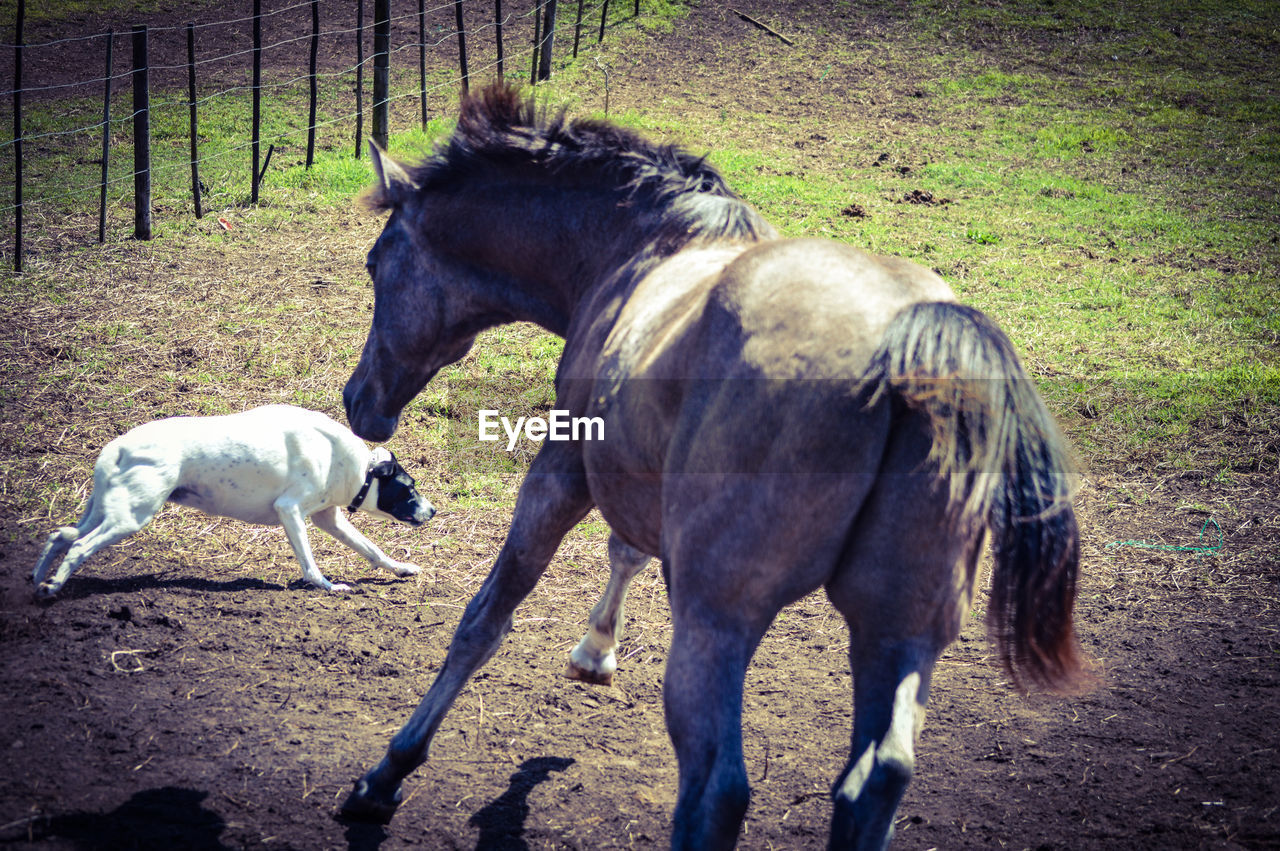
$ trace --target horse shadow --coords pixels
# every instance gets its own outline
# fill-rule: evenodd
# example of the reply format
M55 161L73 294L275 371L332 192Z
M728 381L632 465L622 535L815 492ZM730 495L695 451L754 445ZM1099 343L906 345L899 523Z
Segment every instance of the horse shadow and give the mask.
M114 810L106 814L84 811L34 819L20 838L23 843L29 838L37 842L52 839L68 841L79 851L124 851L128 849L189 849L193 851L229 851L230 847L222 843L220 836L226 825L221 815L201 805L208 792L181 787L167 786L138 792ZM9 844L12 839L6 838L0 844Z
M561 757L539 757L526 760L510 778L508 789L499 797L479 810L468 820L468 824L479 828L480 834L475 847L476 851L527 851L529 845L523 838L525 823L530 811L528 800L529 795L536 786L548 779L552 771L562 771L574 764L574 759ZM351 821L346 823L345 835L349 851L376 851L389 836L383 825Z
M499 797L475 813L467 823L480 829L475 851L527 851L528 845L523 838L525 823L530 811L528 797L535 787L548 779L553 771L563 771L574 763L574 759L561 757L539 757L524 761L516 773L511 776L508 789Z

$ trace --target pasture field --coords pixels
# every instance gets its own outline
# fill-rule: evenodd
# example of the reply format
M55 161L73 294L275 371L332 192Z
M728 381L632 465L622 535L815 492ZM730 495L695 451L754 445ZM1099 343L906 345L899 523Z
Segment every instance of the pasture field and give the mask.
M1105 675L1100 689L1075 698L1018 697L988 656L981 605L938 669L915 778L900 808L895 848L1280 848L1280 274L1280 8L1269 2L801 2L746 0L739 8L796 42L789 46L717 2L670 6L620 25L598 50L564 66L540 92L575 113L608 117L708 154L736 188L789 236L827 236L927 263L1006 329L1080 454L1083 566L1077 628ZM316 531L311 540L325 575L354 585L351 596L326 595L302 585L283 533L167 508L147 530L96 557L48 607L32 602L28 577L46 535L83 506L96 453L110 438L147 419L288 401L342 417L339 391L357 360L373 306L362 260L382 224L354 201L369 174L335 141L309 174L287 144L256 208L229 177L202 221L182 211L183 183L160 191L155 240L138 244L120 232L99 247L91 210L51 200L32 206L25 274L0 277L0 746L0 844L7 848L648 848L665 846L677 775L660 708L668 620L663 581L652 566L633 586L616 686L596 689L559 677L606 577L605 524L594 514L570 535L500 651L463 692L390 827L344 826L330 815L430 684L460 613L496 555L529 451L476 441L477 410L545 413L560 342L527 325L493 330L411 404L391 445L441 512L421 531L360 522L388 553L429 568L422 577L392 581ZM766 638L748 675L744 740L753 793L742 848L824 848L830 785L847 754L851 703L844 624L818 595L788 607ZM412 158L450 125L445 114L424 132L397 118L392 152ZM235 122L213 114L207 124L215 145ZM184 21L199 2L149 10ZM65 151L44 172L78 167Z

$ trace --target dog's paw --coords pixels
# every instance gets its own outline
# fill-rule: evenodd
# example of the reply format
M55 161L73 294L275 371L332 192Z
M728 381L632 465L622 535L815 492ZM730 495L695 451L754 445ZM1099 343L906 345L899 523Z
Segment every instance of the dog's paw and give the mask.
M352 590L349 585L342 583L334 583L327 589L333 593L348 593Z
M399 577L405 577L420 574L421 568L411 563L405 562L395 562L392 567L392 571Z
M56 585L49 581L45 581L38 585L34 589L34 596L37 601L43 603L52 602L56 597L62 586Z

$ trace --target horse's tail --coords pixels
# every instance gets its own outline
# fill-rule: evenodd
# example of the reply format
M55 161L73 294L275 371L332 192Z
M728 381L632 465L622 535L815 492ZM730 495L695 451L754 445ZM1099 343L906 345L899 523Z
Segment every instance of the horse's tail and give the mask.
M866 375L877 386L877 396L889 394L930 419L933 437L930 457L949 492L949 515L956 528L975 534L984 526L992 535L994 563L987 623L1003 666L1019 688L1034 686L1062 692L1080 687L1089 677L1072 625L1079 557L1079 533L1072 505L1074 479L1066 443L1005 334L981 311L952 302L911 304L892 319Z

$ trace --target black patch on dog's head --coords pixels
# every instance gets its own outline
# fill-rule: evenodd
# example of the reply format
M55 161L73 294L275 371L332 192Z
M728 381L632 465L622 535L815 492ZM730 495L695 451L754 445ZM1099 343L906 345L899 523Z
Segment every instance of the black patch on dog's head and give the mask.
M417 491L414 479L405 471L392 454L390 460L379 463L372 468L371 473L378 483L377 496L377 509L402 522L415 526L421 525L434 514L434 508Z

